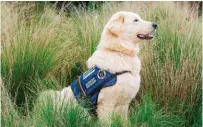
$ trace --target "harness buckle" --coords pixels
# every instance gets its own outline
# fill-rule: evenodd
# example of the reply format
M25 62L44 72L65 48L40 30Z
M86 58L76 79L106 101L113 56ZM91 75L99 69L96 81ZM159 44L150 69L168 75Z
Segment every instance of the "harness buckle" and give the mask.
M100 79L104 79L106 76L106 72L103 70L99 70L97 74L97 77Z

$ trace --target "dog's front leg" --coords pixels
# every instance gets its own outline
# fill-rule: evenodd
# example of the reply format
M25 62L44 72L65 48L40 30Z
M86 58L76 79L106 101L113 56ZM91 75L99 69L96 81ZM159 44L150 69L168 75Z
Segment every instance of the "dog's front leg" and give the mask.
M108 126L111 125L112 114L114 110L114 105L113 104L103 103L105 104L101 104L97 106L97 110L98 118L102 125Z
M117 106L116 108L116 112L120 114L126 121L128 117L128 112L129 104L124 104L126 105Z

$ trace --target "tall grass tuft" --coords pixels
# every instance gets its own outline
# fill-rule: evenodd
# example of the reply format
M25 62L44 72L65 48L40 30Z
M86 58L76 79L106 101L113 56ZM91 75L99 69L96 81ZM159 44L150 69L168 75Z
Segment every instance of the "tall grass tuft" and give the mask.
M36 96L36 92L44 86L39 86L39 84L35 84L36 81L40 79L42 80L55 74L57 75L57 71L65 65L70 58L63 57L74 50L77 50L77 48L73 48L69 51L66 50L68 45L75 46L68 38L63 36L68 35L65 31L61 30L62 28L68 31L69 27L63 18L65 18L65 14L58 14L54 11L47 5L42 13L37 13L35 9L36 4L32 3L28 3L14 2L10 4L8 3L3 3L2 20L3 18L2 25L3 29L2 34L2 73L3 79L6 84L6 87L11 94L15 101L18 106L25 105L25 103L29 103ZM74 54L76 57L78 55ZM69 71L71 68L69 66Z
M164 109L158 109L159 106L154 102L152 101L152 97L150 94L143 96L142 102L140 105L134 106L137 108L133 109L132 108L130 119L132 125L148 126L153 127L164 127L171 126L176 127L183 126L184 124L184 119L181 117L177 115L173 115L176 113L171 112L170 114L166 114L163 110Z
M202 27L201 21L198 17L198 13L195 11L190 9L186 6L179 8L170 4L165 5L161 2L160 5L150 10L155 16L151 17L147 17L147 19L153 18L161 22L157 31L155 40L149 44L147 44L144 46L142 57L142 65L143 69L141 73L142 75L142 91L152 91L153 99L157 100L167 109L174 109L169 107L179 106L178 111L184 113L181 111L186 106L191 108L195 106L197 102L200 97L202 80L201 77L202 64L201 45L202 40L200 32L202 34L201 25ZM177 14L176 12L183 12Z

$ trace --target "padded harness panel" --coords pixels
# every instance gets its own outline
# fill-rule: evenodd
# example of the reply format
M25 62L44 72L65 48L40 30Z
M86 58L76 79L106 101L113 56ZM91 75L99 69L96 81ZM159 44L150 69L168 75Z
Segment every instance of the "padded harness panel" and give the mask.
M93 67L95 68L90 68L90 69L79 76L77 80L71 83L71 88L76 99L78 103L82 105L85 108L92 114L97 115L96 112L97 101L99 93L100 92L102 88L109 87L115 84L117 80L117 75L119 75L125 73L130 71L127 71L120 72L113 74L108 71L102 70L97 67Z

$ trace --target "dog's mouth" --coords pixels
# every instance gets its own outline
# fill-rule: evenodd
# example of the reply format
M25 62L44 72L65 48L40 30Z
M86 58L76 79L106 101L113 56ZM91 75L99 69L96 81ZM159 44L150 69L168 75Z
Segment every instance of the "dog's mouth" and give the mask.
M138 34L137 37L142 40L149 40L153 38L153 35L151 34Z

